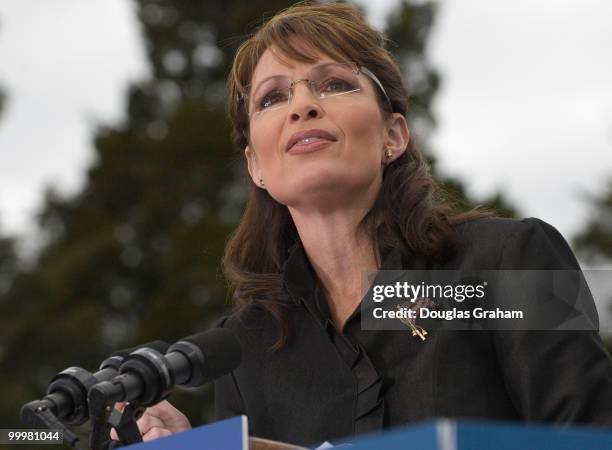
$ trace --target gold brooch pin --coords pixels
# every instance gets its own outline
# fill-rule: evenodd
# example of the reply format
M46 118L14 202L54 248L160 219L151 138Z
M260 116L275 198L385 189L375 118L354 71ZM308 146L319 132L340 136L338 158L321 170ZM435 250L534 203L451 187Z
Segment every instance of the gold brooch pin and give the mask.
M407 317L403 317L399 318L401 322L410 327L413 336L418 336L424 342L428 333L424 328L416 324L416 319L419 315L420 309L424 307L431 308L435 308L436 304L428 298L418 298L414 303L410 302L406 302L399 305L397 305L397 309L401 310L404 308L417 312L414 318Z

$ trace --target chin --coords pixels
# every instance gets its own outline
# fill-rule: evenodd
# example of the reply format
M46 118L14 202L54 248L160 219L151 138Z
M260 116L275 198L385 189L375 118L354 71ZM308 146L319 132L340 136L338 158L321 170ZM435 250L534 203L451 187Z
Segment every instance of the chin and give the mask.
M349 177L346 173L333 175L329 173L317 173L298 177L295 177L287 182L287 186L281 191L277 190L273 196L278 202L287 206L298 207L308 205L324 205L352 203L355 197L363 195L364 189L372 180L358 180L357 177Z

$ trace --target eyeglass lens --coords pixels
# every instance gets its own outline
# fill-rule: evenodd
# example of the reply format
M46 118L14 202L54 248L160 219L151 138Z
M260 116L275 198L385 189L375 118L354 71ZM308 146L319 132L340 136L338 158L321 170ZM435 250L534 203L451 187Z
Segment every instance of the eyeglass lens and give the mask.
M291 98L292 92L299 82L306 82L310 87L313 94L320 98L340 95L360 90L358 74L352 67L344 64L332 63L317 66L309 73L307 77L292 81L287 76L276 76L268 78L258 85L250 98L247 105L251 115L260 115L265 112L287 106Z

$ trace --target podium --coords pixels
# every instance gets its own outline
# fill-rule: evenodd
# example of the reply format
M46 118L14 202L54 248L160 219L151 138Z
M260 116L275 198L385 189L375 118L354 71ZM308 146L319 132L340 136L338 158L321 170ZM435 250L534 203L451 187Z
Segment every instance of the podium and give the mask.
M246 416L238 416L232 418L195 428L191 430L147 442L131 445L127 448L135 450L309 450L304 447L263 439L248 437L248 424Z
M346 448L352 450L501 450L612 450L612 429L577 427L563 427L551 425L540 425L506 422L494 422L446 419L438 419L420 424L391 430L378 434L352 440L353 445Z
M515 423L444 419L437 419L419 424L388 430L381 433L359 437L347 438L346 443L352 445L341 448L355 450L534 450L612 450L612 430L582 427L563 427L548 425L530 425ZM134 450L308 450L307 448L268 440L248 437L248 425L246 416L239 416L152 441L128 446Z

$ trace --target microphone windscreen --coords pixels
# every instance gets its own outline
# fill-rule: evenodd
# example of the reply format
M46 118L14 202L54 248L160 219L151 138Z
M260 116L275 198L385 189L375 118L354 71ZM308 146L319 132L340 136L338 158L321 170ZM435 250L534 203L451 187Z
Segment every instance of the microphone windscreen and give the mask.
M204 356L204 360L207 374L210 379L215 379L224 375L237 368L241 362L242 352L240 341L232 330L225 328L214 328L214 329L196 334L180 340L189 342L197 346Z

